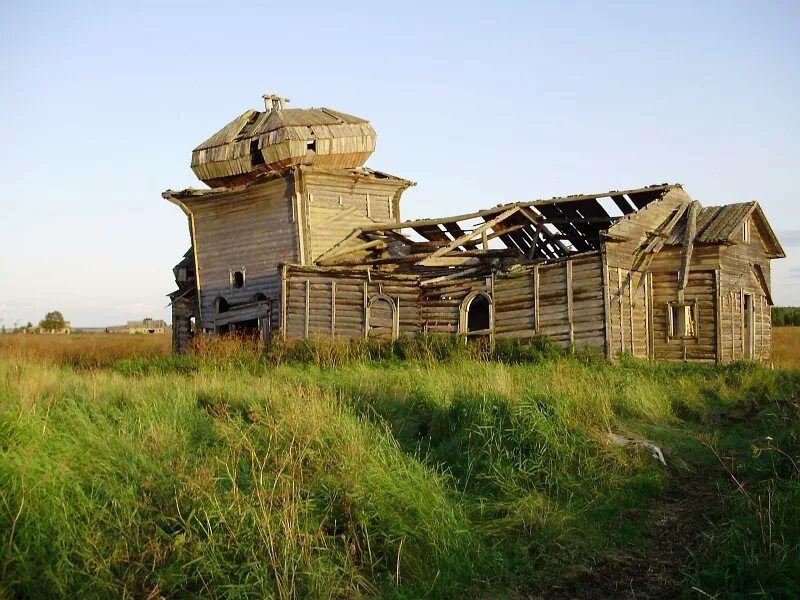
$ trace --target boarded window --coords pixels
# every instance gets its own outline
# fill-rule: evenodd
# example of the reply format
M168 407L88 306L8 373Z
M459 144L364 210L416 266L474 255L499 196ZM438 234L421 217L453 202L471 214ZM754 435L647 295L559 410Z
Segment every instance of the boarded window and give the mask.
M748 243L751 241L750 224L750 219L748 218L743 225L742 236L743 242Z
M695 338L697 335L697 306L695 302L692 303L669 303L667 309L669 336L677 338Z
M368 337L384 340L392 340L395 336L395 307L392 301L388 297L378 297L374 298L370 303L368 310L368 320L369 324Z

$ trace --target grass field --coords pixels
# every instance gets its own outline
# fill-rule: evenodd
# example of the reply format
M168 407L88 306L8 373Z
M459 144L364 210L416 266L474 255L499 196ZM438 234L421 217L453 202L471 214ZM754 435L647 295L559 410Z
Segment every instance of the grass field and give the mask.
M612 367L595 354L560 356L545 341L528 350L512 344L473 356L447 342L420 339L386 347L320 345L278 349L266 360L234 344L206 347L191 357L168 357L169 340L150 336L0 336L0 597L441 598L608 597L706 597L796 597L800 590L800 372L743 364L715 367L649 365L629 358ZM609 444L609 431L652 441L663 449L668 467L662 468L646 450ZM776 329L776 362L791 365L796 329L784 336Z
M772 329L773 335L773 349L772 356L775 366L779 368L787 368L796 369L800 368L800 327L776 327Z

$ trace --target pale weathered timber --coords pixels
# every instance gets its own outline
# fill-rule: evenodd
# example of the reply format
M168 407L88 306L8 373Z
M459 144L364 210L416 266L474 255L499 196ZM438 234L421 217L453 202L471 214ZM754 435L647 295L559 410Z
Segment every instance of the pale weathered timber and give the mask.
M194 151L191 168L214 189L163 193L186 213L192 246L174 270L178 290L172 293L174 348L183 351L197 330L208 334L258 332L267 340L273 329L285 338L360 337L388 339L421 332L524 340L544 334L560 344L601 348L611 360L622 351L653 360L719 362L743 359L768 360L771 343L771 260L785 255L761 207L754 202L703 208L678 185L662 184L634 189L511 203L439 219L400 220L400 198L412 182L361 166L375 148L376 133L366 120L328 109L287 109L285 97L266 95L264 112L247 110Z

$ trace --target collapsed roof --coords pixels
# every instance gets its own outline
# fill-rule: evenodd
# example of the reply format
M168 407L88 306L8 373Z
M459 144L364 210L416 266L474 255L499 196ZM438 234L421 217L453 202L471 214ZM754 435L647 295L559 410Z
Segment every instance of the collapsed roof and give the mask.
M472 213L437 219L424 219L362 227L317 260L320 266L371 265L391 264L412 266L417 268L466 266L506 259L534 261L557 259L584 252L597 250L606 231L619 220L645 207L679 185L661 184L637 189L588 195L579 195L499 205L493 208Z
M325 267L376 267L395 271L399 270L434 276L450 269L461 267L475 273L486 268L508 268L514 265L562 259L578 254L600 250L603 241L616 239L615 224L634 215L672 190L683 190L679 184L659 184L642 188L588 195L578 195L499 205L490 209L450 217L378 224L356 229L351 235L316 260L317 265ZM781 257L784 253L758 204L750 203L701 208L695 213L696 225L693 244L733 243L733 234L748 216L754 215L770 256ZM687 195L686 200L671 217L659 224L646 241L651 244L683 245L691 200Z

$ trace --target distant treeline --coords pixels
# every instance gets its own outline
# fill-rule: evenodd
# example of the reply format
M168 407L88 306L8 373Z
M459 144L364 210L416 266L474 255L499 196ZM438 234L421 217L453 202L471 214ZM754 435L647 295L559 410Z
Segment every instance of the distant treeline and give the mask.
M774 307L772 309L772 322L774 326L800 326L800 307Z

